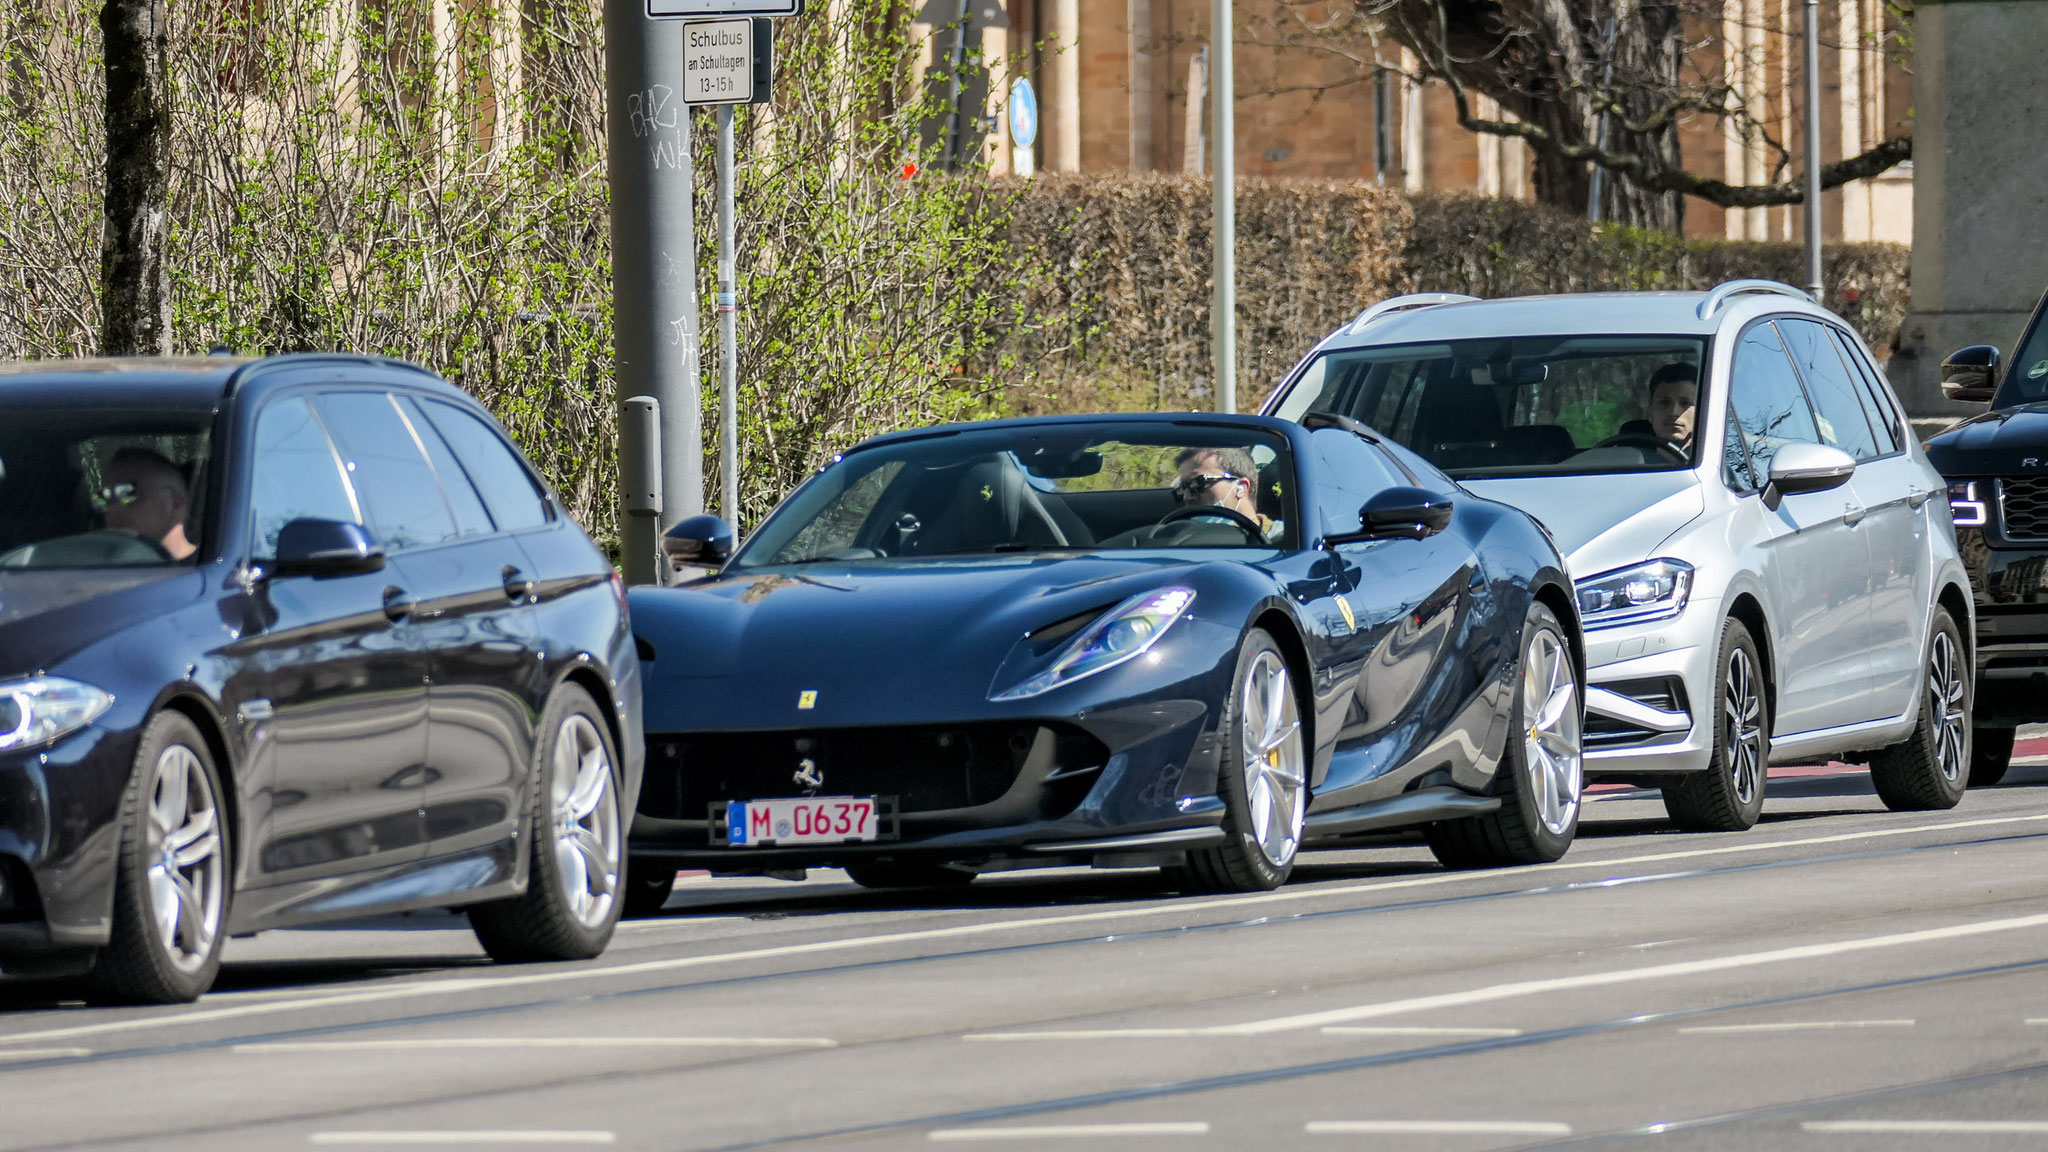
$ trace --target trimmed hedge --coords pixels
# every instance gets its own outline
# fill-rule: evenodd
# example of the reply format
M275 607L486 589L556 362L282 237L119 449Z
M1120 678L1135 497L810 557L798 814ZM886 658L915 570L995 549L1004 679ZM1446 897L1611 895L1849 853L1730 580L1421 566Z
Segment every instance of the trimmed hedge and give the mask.
M1804 249L1800 244L1689 240L1653 232L1593 226L1584 219L1534 203L1443 193L1412 197L1364 182L1244 181L1239 188L1237 302L1240 407L1249 408L1322 336L1372 302L1409 291L1452 291L1487 297L1598 290L1698 289L1740 277L1764 277L1798 285L1805 279ZM1006 342L1019 370L1009 382L1009 405L1024 412L1210 407L1210 183L1205 179L1145 174L1040 176L1019 186L1009 233L1015 248L1036 254L1045 271L1027 292L1026 314L1035 319ZM1877 348L1887 346L1904 313L1908 248L1887 244L1830 245L1823 253L1827 302Z

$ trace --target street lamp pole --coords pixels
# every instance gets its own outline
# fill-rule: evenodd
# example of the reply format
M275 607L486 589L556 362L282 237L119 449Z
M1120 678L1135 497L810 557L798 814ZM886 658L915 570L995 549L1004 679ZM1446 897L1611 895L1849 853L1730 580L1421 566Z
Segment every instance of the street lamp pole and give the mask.
M1214 288L1212 308L1213 362L1218 412L1229 413L1236 411L1235 351L1234 218L1234 103L1232 44L1232 0L1212 0L1211 72L1210 87L1212 112Z

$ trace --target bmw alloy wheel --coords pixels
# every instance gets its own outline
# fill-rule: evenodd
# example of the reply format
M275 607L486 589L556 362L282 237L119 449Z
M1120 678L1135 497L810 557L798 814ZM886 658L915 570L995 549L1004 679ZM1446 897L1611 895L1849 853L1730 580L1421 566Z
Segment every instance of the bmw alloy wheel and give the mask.
M562 723L556 735L551 783L552 825L558 878L567 910L585 927L594 927L605 923L619 890L621 866L620 822L611 763L603 740L587 716L572 713Z
M1937 631L1932 645L1928 673L1928 705L1939 718L1935 744L1936 763L1943 777L1950 782L1957 781L1965 766L1966 695L1967 688L1961 668L1961 657L1954 639L1945 631Z
M1545 627L1533 631L1522 661L1523 714L1527 719L1522 758L1542 826L1553 835L1562 835L1575 824L1581 797L1583 771L1580 710L1576 675L1563 637L1555 630Z
M207 962L222 924L226 891L219 808L210 778L192 750L176 742L162 751L154 766L146 814L147 888L151 914L167 959L182 973L195 973Z
M1763 706L1760 682L1755 664L1745 649L1737 648L1730 654L1724 692L1724 721L1726 725L1726 744L1736 798L1745 806L1754 802L1763 785L1764 765L1762 719Z
M1265 650L1250 664L1239 692L1244 707L1243 738L1243 771L1252 834L1265 858L1276 867L1287 867L1297 852L1303 827L1307 773L1297 703L1285 665L1277 653Z

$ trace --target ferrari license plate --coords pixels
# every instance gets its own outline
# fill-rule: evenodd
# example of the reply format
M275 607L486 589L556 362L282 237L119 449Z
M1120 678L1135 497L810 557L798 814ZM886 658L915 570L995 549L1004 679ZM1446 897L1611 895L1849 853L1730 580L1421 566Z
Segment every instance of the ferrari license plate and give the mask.
M877 837L878 821L877 803L875 797L806 797L728 803L726 808L727 844L734 847L874 841Z

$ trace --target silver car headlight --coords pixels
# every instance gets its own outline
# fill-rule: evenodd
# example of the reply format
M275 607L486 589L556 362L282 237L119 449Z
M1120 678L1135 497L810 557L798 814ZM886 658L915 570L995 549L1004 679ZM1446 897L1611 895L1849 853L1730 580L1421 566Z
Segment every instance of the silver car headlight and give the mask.
M89 685L57 677L46 676L0 683L0 751L45 744L89 724L107 711L114 699L112 695Z
M1665 558L1589 577L1574 583L1583 629L1594 629L1677 617L1686 604L1692 582L1693 566L1680 560Z
M1117 666L1138 657L1155 645L1171 624L1185 614L1196 596L1192 588L1171 587L1137 595L1109 610L1079 634L1045 670L1008 689L990 695L993 702L1025 699Z

